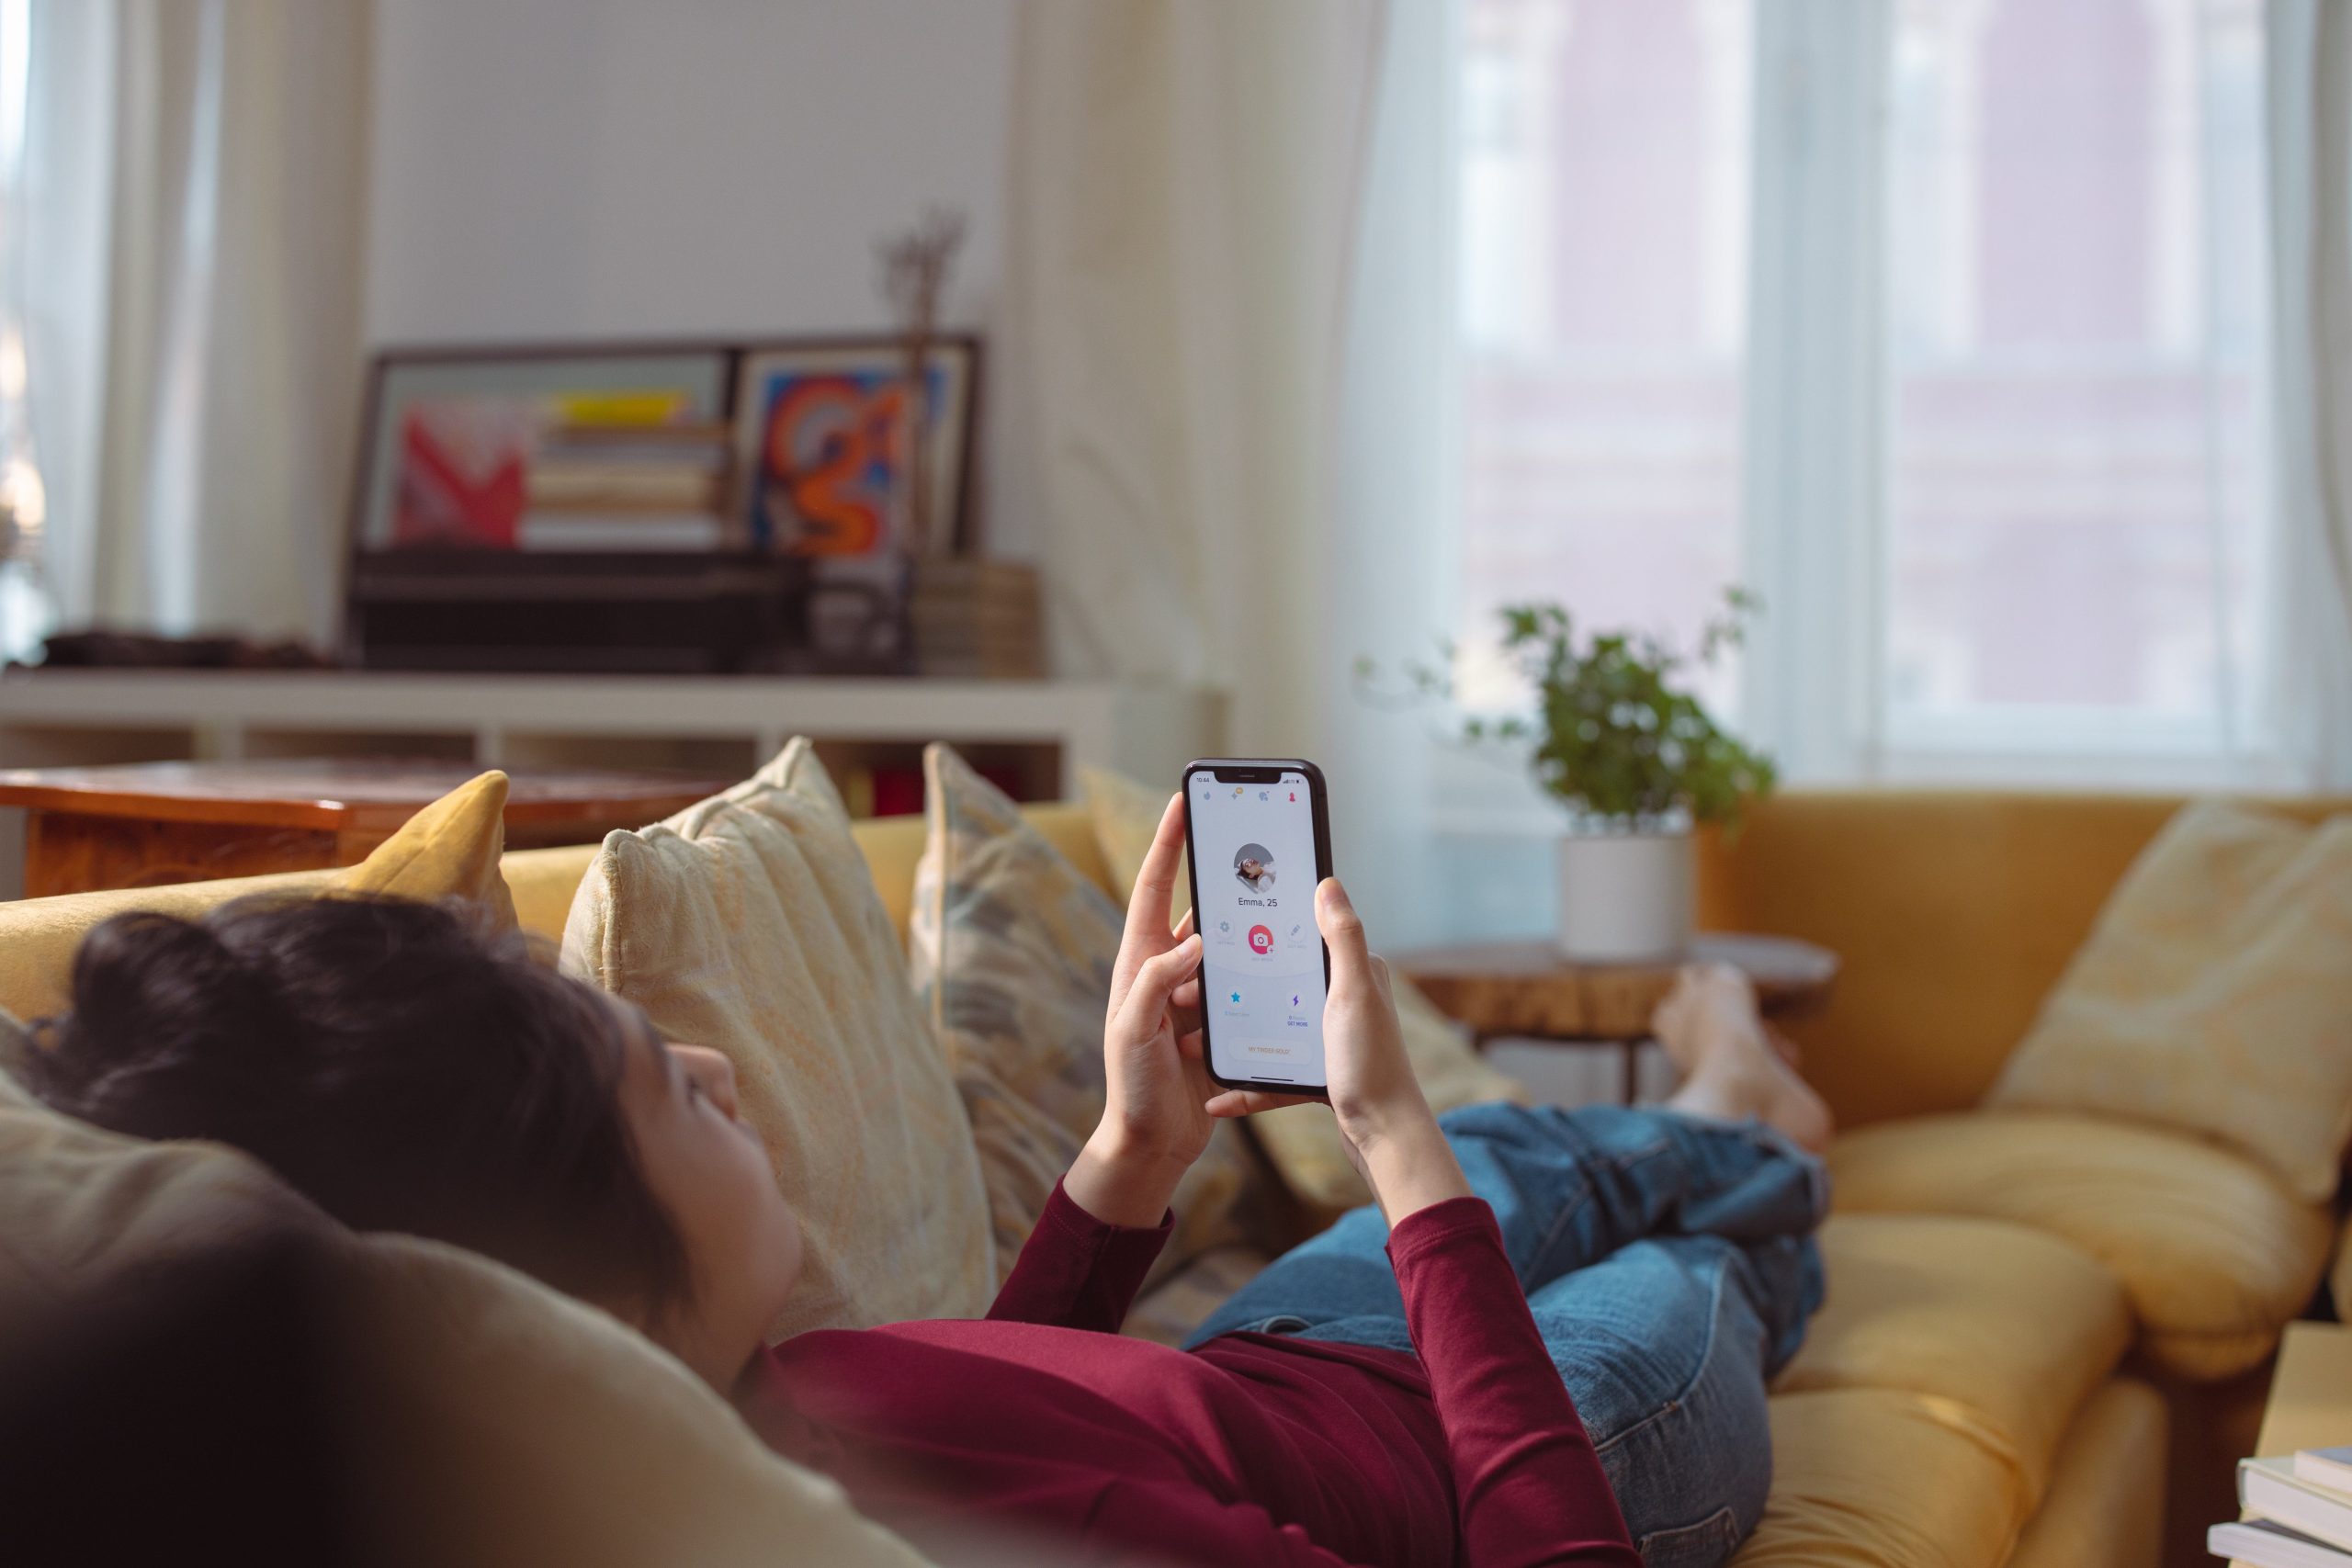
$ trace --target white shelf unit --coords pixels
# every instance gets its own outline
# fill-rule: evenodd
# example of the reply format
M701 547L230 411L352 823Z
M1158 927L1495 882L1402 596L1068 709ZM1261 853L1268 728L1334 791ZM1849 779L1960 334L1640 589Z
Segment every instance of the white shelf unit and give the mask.
M183 759L232 760L321 756L426 756L491 766L566 765L689 768L728 777L743 776L796 734L815 738L831 767L880 761L905 766L928 740L946 740L978 761L1016 771L1033 795L1053 797L1074 792L1078 766L1098 765L1171 784L1185 760L1221 749L1224 697L1207 690L1109 682L929 681L921 679L408 674L313 671L19 670L0 676L0 767L35 767ZM21 813L0 819L0 897L21 888Z

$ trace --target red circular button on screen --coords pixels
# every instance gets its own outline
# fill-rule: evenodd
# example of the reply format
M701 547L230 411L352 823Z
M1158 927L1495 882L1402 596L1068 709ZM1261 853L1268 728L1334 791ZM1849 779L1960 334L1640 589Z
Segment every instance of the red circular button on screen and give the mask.
M1264 955L1270 953L1273 943L1272 932L1265 925L1251 926L1248 935L1248 942L1254 954Z

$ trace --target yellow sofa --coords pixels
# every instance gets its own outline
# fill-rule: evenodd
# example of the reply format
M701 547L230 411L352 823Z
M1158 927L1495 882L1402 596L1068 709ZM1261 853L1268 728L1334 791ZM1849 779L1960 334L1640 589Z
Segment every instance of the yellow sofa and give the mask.
M1774 1389L1775 1483L1765 1523L1739 1555L1740 1565L1918 1564L1925 1568L2146 1568L2161 1559L2168 1412L2225 1372L2241 1393L2324 1261L2330 1216L2312 1213L2233 1156L2161 1133L1976 1112L1973 1108L2119 874L2176 804L2154 799L1888 793L1789 795L1758 810L1736 846L1708 843L1702 855L1702 910L1710 926L1802 934L1840 951L1846 964L1832 1005L1797 1027L1809 1068L1849 1132L1832 1154L1840 1202L1824 1235L1831 1292L1805 1348ZM99 919L128 907L197 912L244 892L319 886L324 873L0 904L0 1006L27 1018L56 1010L78 937ZM502 864L525 928L557 938L593 848L512 852ZM1144 1332L1178 1334L1261 1264L1263 1256L1230 1247L1207 1256L1149 1297L1137 1313ZM863 824L857 830L885 904L903 928L923 825L907 818ZM1108 875L1087 816L1073 805L1030 807L1028 819L1098 881ZM2226 1456L2175 1441L2173 1465L2192 1464L2185 1523L2201 1529L2228 1487Z

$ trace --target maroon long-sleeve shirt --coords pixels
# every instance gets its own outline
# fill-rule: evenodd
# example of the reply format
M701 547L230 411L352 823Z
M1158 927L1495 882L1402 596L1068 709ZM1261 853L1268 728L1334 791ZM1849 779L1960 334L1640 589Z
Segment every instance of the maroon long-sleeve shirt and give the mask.
M836 1477L862 1510L922 1543L945 1545L989 1526L1069 1538L1083 1560L1138 1559L1237 1565L1437 1564L1641 1568L1608 1481L1527 1309L1488 1205L1474 1197L1431 1205L1395 1226L1388 1246L1418 1355L1251 1333L1224 1336L1183 1352L1115 1333L1169 1230L1118 1227L1095 1220L1058 1188L987 1316L804 1334L765 1353L747 1373L738 1402L771 1447Z

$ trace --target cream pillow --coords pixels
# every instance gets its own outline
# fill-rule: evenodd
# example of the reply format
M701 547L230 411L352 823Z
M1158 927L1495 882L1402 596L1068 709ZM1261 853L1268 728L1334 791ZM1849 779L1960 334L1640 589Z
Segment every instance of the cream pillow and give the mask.
M984 1313L994 1285L987 1207L972 1132L945 1061L911 990L896 932L879 900L840 798L808 741L797 739L751 779L656 826L608 835L576 894L563 939L563 969L639 1004L666 1038L721 1050L736 1067L741 1112L764 1141L780 1187L799 1215L807 1242L803 1275L775 1334Z
M2116 888L1989 1096L1989 1104L2089 1111L2188 1131L2238 1148L2271 1168L2300 1196L2317 1202L2334 1196L2352 1122L2352 816L2312 827L2216 801L2185 807L2143 852Z
M631 1328L488 1259L413 1237L352 1237L246 1157L216 1145L142 1142L110 1134L46 1110L0 1073L0 1333L14 1337L78 1302L153 1280L157 1268L243 1240L281 1235L311 1244L325 1274L316 1304L326 1314L334 1402L356 1463L354 1534L391 1560L486 1568L524 1562L618 1568L656 1561L766 1566L787 1557L859 1568L910 1568L922 1560L895 1537L855 1513L835 1483L768 1451L718 1394ZM0 1014L0 1061L27 1048L13 1021Z
M1525 1086L1492 1068L1471 1048L1464 1032L1401 976L1392 981L1408 1055L1433 1111L1498 1100L1525 1103L1532 1098ZM1248 1119L1260 1145L1291 1192L1312 1208L1328 1213L1369 1203L1373 1196L1347 1157L1345 1145L1328 1110L1318 1104L1260 1113ZM1169 797L1120 774L1090 768L1081 773L1082 787L1106 863L1121 886L1133 886Z
M1101 1118L1106 1098L1102 1037L1111 977L1125 927L1122 908L1022 818L1018 807L944 745L925 750L927 841L916 872L909 936L910 965L964 1094L989 1193L1000 1277L1009 1273L1049 1194ZM1238 1128L1222 1123L1173 1196L1177 1230L1155 1265L1154 1280L1210 1247L1236 1238L1233 1213L1253 1170Z

